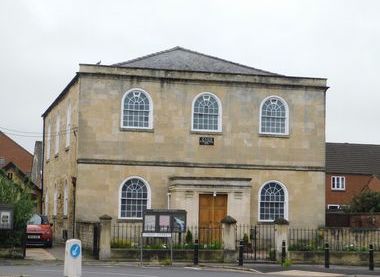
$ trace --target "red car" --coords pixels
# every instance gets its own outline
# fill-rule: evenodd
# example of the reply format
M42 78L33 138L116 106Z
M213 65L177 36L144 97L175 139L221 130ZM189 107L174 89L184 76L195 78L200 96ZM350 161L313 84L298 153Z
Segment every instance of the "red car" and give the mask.
M27 223L27 237L26 244L29 245L42 245L48 247L52 247L53 242L52 239L53 238L52 233L52 224L49 224L47 216L40 215L36 214L35 213Z

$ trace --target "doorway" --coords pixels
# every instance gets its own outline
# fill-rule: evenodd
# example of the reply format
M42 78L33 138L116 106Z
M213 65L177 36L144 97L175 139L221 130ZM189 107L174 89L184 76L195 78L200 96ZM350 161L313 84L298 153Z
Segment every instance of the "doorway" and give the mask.
M227 194L199 194L199 239L200 243L210 243L221 242L222 235L221 230L221 221L227 214Z

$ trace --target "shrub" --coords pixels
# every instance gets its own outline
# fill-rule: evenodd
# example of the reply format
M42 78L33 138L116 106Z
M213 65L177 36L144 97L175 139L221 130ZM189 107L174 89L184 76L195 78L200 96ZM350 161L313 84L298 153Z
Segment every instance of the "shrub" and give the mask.
M193 236L191 231L189 230L188 229L186 233L185 240L186 244L192 244L193 242Z
M113 239L111 243L111 248L134 248L137 246L134 244L135 243L125 239Z
M288 269L292 264L292 263L291 259L287 258L285 258L284 263L283 261L282 266L286 269Z
M10 180L6 177L5 173L1 169L0 174L0 203L12 205L14 210L14 230L5 232L0 232L0 245L6 247L21 246L23 237L26 229L27 222L30 218L33 213L34 203L31 197L31 191L29 187L25 186L24 188Z
M248 234L246 233L244 233L243 237L243 241L245 246L248 246L249 241Z
M366 191L354 196L349 206L349 211L352 212L367 212L371 213L376 212L380 212L380 192Z

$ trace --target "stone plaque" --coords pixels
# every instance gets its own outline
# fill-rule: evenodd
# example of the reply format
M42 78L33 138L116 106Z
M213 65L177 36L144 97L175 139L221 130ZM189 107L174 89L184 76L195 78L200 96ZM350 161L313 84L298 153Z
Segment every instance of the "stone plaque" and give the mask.
M214 145L214 137L199 137L199 144L202 145Z

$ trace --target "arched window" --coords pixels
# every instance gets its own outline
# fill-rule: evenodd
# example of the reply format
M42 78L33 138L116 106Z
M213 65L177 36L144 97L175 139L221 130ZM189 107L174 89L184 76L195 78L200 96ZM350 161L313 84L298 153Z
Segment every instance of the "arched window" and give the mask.
M259 192L259 221L273 221L277 218L283 218L288 219L287 196L287 191L285 186L280 183L276 181L271 181L264 184Z
M153 104L151 98L149 94L143 90L139 89L132 89L125 93L122 99L122 105L121 109L122 113L121 120L121 128L132 128L149 129L153 128L153 122L152 118L153 110Z
M140 177L131 177L124 181L120 188L120 209L119 218L142 218L145 209L149 209L151 204L150 197L150 188L148 184L145 180Z
M221 114L222 116L222 108L221 103L219 99L216 95L209 93L202 93L197 96L193 99L192 114L192 131L207 131L220 132L222 129Z
M288 122L289 118L288 113L288 107L286 103L282 98L276 96L272 96L267 98L262 102L260 110L260 133L267 134L271 134L288 135Z

